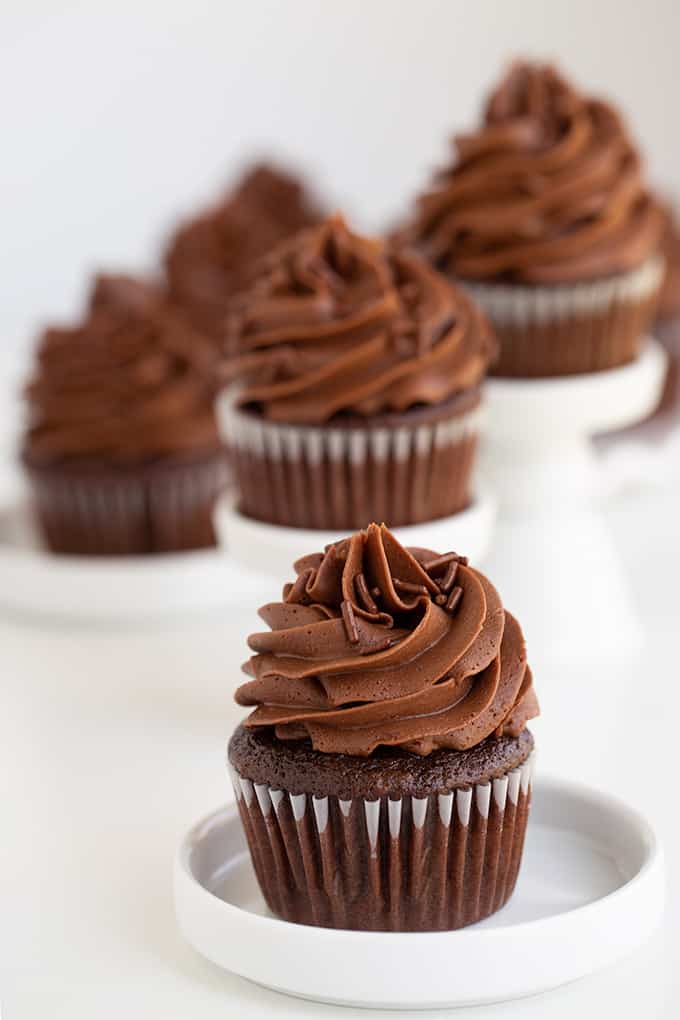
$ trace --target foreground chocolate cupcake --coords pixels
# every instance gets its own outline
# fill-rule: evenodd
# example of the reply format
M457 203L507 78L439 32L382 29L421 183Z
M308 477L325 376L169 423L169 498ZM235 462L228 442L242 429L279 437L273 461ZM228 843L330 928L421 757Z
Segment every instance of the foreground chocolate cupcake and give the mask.
M381 242L356 236L338 216L295 236L274 251L257 283L243 298L230 320L231 371L240 381L217 403L221 425L232 454L242 513L269 523L324 529L353 529L373 519L387 520L393 527L444 517L466 507L480 421L480 386L496 347L488 323L470 299L416 255L390 250Z
M92 555L149 553L197 548L213 544L212 507L225 482L225 456L217 434L209 379L213 357L205 342L171 311L154 288L128 277L102 276L95 282L86 319L74 328L49 328L41 339L34 376L27 389L29 420L22 456L32 485L37 512L47 544L54 552Z
M430 192L420 199L415 221L407 230L408 238L441 269L464 281L493 321L502 351L493 372L508 376L546 376L586 372L615 367L635 359L652 322L664 267L658 252L662 229L662 212L644 184L640 158L617 112L608 103L582 95L549 66L517 63L489 98L480 130L456 139L457 156L453 166L438 175Z
M240 811L259 884L270 909L285 920L338 928L409 931L455 929L479 920L500 909L512 894L520 865L530 800L532 737L524 725L539 712L520 627L502 605L496 589L461 556L403 548L385 527L375 525L296 563L297 580L284 588L283 602L265 605L259 613L272 630L248 639L255 654L244 668L253 678L237 690L237 702L255 709L229 741L229 757Z
M280 242L302 228L318 221L322 213L299 179L275 166L260 164L247 171L234 189L225 195L221 202L180 227L169 244L165 260L170 295L196 327L219 343L223 336L225 319L232 297L251 283L258 260Z

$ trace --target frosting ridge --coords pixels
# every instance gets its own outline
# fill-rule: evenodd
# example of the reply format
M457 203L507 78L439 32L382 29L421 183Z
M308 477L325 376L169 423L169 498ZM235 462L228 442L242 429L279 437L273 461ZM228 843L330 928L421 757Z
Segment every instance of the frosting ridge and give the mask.
M493 734L517 736L538 710L521 630L513 617L505 611L493 585L461 556L403 548L384 525L371 524L366 530L296 563L297 580L284 588L283 601L264 606L259 613L272 630L250 636L249 645L255 653L243 668L252 678L238 689L235 700L243 706L256 706L244 725L272 727L280 739L309 738L316 750L366 756L380 746L396 746L422 756L437 748L468 749Z
M614 107L600 100L582 95L549 66L517 62L488 99L481 128L456 139L457 158L452 166L438 175L430 192L419 199L414 225L407 230L408 238L439 267L465 279L522 281L528 283L565 283L607 276L634 268L657 251L663 224L658 204L645 187L640 157Z
M246 172L233 190L224 196L221 202L179 227L166 252L165 263L172 297L184 307L198 326L217 338L221 338L225 319L232 297L252 283L258 261L274 246L298 230L319 220L322 214L299 180L281 169L267 164L257 164Z
M296 424L322 424L341 414L368 416L385 412L400 412L417 405L434 405L480 383L496 348L487 321L468 297L413 253L391 249L380 241L363 238L351 232L339 215L299 234L273 251L255 284L234 309L228 328L229 350L235 357L230 370L239 382L238 403L257 407L270 420Z
M210 389L207 381L213 358L211 348L168 306L154 289L132 278L101 276L95 280L85 321L74 327L48 328L40 339L34 375L26 390L29 412L29 426L24 447L33 463L46 463L100 459L115 463L127 463L174 454L213 449L219 445Z

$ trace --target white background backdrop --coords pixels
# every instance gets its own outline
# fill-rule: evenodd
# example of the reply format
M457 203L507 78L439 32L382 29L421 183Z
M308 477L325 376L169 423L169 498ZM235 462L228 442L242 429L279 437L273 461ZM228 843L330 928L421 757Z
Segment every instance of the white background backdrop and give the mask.
M677 123L680 4L675 0L272 0L89 0L5 0L0 6L0 225L0 317L5 353L28 341L40 321L73 313L90 268L149 265L172 219L216 191L237 164L253 154L272 152L306 168L332 200L367 226L378 228L397 214L446 152L447 137L474 122L482 97L509 58L523 54L555 58L585 87L604 91L621 103L647 152L654 180L672 190L680 155Z

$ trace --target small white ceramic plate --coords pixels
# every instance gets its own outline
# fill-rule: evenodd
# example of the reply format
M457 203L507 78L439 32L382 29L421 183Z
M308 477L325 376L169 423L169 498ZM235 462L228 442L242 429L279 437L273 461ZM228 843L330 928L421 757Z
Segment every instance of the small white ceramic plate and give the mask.
M29 505L25 500L19 499L0 505L0 605L14 611L53 618L109 622L139 622L230 607L251 611L276 593L271 590L271 580L246 571L220 549L153 556L97 557L54 555L43 548Z
M477 925L452 933L374 933L341 931L287 923L269 915L255 880L235 804L221 809L192 828L181 843L175 865L175 905L179 926L186 938L201 954L220 966L254 982L288 994L337 1004L383 1008L429 1008L490 1003L531 995L568 982L613 963L648 938L662 918L664 888L662 853L653 831L641 815L618 800L588 787L544 780L535 785L524 860L515 894L505 909Z
M319 550L346 535L324 530L313 530L266 524L244 516L236 508L234 495L227 492L218 503L215 514L215 525L220 541L244 568L274 575L278 578L287 577L292 563L305 554ZM477 565L488 549L495 519L495 502L488 491L479 490L469 508L456 514L430 522L395 528L394 533L403 545L428 548L438 551L454 549L467 557Z

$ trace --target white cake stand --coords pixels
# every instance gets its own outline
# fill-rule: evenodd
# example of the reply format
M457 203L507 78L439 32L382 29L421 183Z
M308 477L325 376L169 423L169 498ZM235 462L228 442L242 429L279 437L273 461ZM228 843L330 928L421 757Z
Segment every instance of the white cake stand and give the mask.
M111 624L144 625L181 620L195 615L228 609L228 620L241 611L251 615L258 606L276 595L277 588L269 578L247 572L222 550L213 549L145 556L93 557L52 554L44 548L28 497L21 486L12 485L4 490L0 475L0 609L50 620L105 625Z
M237 509L235 497L228 492L219 502L215 515L215 525L218 536L231 558L245 570L275 576L279 581L290 580L293 562L306 554L323 550L325 546L346 536L330 531L308 529L266 524L243 515ZM454 550L466 555L475 565L483 558L489 546L495 517L495 503L488 491L478 490L467 510L427 523L395 528L394 533L402 544L442 551Z
M224 544L222 548L153 556L93 557L50 554L43 546L26 491L21 483L4 485L0 475L0 608L57 619L105 623L143 624L229 608L231 619L236 611L252 615L257 607L279 595L283 584L294 576L293 562L301 556L319 550L341 536L329 532L277 527L253 521L237 513L231 497L225 496L215 519ZM402 542L441 550L458 549L477 562L489 544L496 504L488 495L478 495L466 511L431 523L396 530Z
M601 515L598 461L590 441L594 434L629 426L650 414L659 398L666 370L666 355L658 343L652 339L636 362L614 370L567 377L534 380L498 379L489 380L487 441L482 457L484 470L495 486L499 504L499 518L486 565L506 604L521 620L533 660L587 661L625 657L641 645L642 633L634 598L628 588L624 564L618 556Z

